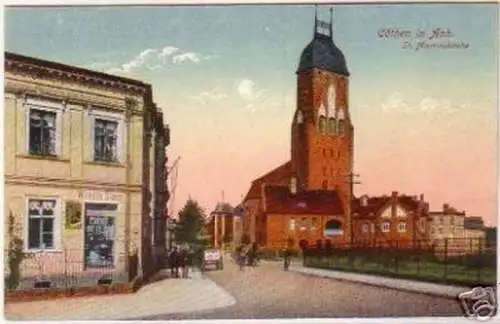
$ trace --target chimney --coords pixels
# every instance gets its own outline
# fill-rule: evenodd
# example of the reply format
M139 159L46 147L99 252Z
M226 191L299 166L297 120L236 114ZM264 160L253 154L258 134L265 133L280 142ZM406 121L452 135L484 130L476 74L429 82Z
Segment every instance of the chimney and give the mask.
M424 201L424 194L420 194L420 201Z
M368 197L367 195L363 195L360 200L361 200L361 204L364 208L365 207L368 205Z
M443 213L447 213L449 209L450 205L449 207L449 204L443 204Z
M397 191L392 191L392 197L395 198L397 197L398 193Z

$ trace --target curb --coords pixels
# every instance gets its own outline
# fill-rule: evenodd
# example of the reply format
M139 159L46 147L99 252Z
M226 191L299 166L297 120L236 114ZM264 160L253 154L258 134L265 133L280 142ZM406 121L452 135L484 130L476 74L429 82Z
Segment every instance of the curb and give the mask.
M306 276L314 277L318 277L322 278L331 279L344 282L355 283L374 287L390 289L394 290L407 292L420 294L435 297L439 297L458 301L458 294L441 293L429 291L423 291L408 287L397 287L390 285L382 283L368 282L354 279L344 278L340 278L324 274L314 273L310 273L296 269L290 268L290 271ZM463 291L471 290L467 287L463 287ZM458 289L462 287L454 287Z

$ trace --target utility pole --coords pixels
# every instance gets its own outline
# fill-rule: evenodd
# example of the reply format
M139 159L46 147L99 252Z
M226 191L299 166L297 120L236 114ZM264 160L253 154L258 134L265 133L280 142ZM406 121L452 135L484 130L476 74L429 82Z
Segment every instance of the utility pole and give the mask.
M359 182L354 179L361 177L359 176L361 175L353 173L352 170L347 175L343 175L346 177L346 182L349 186L348 194L347 211L347 215L349 216L350 222L350 240L351 246L353 245L354 241L354 225L352 211L352 202L354 195L354 191L353 189L355 184L361 184L360 180Z

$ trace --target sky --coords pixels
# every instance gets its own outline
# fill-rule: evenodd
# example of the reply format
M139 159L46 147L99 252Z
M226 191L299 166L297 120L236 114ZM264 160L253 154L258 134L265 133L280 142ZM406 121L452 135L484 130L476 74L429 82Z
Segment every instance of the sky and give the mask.
M249 188L251 181L290 159L290 127L296 104L296 71L301 53L313 37L314 5L235 5L201 6L22 8L5 8L5 50L26 55L142 80L153 85L155 102L163 109L166 124L170 125L172 142L168 149L170 164L179 156L177 186L169 207L175 215L189 197L197 200L208 214L220 200L238 204ZM344 54L350 74L349 108L355 129L355 148L354 167L361 183L355 186L355 194L382 195L395 191L411 195L423 194L433 210L441 210L443 204L448 203L471 216L482 216L488 225L495 225L497 217L497 177L498 11L495 4L341 4L334 5L334 41ZM329 20L329 6L318 6L319 19ZM415 38L420 30L424 33L421 38ZM442 37L434 38L436 29Z

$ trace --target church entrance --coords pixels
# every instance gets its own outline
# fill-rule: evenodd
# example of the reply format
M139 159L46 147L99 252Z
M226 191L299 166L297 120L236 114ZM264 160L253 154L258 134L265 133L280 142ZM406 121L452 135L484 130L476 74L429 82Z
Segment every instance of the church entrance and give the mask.
M334 220L329 220L325 225L324 236L327 237L337 237L343 235L342 224L340 221Z

